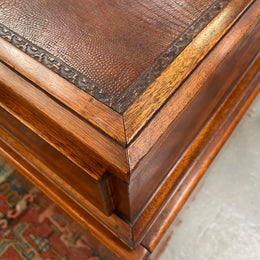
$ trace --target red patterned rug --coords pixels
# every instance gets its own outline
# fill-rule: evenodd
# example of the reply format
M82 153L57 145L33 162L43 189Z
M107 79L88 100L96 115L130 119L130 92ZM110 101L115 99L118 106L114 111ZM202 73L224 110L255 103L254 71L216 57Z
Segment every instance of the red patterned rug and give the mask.
M89 233L83 229L64 212L39 191L24 179L8 164L0 157L0 260L18 260L22 259L31 260L75 260L83 260L87 259L92 260L102 260L119 259L113 255Z

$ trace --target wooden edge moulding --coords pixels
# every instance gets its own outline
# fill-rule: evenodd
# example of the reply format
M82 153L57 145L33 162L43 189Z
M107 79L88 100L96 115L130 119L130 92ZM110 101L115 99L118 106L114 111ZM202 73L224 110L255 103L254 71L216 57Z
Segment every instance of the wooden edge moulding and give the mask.
M153 256L174 219L189 196L230 134L260 90L260 60L259 53L260 31L260 1L232 0L194 39L148 88L123 112L119 113L77 88L71 83L32 58L0 36L0 156L18 169L21 173L117 255L123 259L146 259Z
M13 68L21 74L51 95L72 110L98 128L122 144L125 145L132 141L142 127L165 102L167 99L206 55L232 25L240 15L253 1L247 0L242 1L234 0L200 33L188 48L186 48L170 66L163 73L122 115L114 111L92 97L76 88L69 82L59 76L20 50L1 38L0 53L1 60ZM149 93L153 93L152 89L158 88L166 88L163 91L154 91L154 93L162 93L159 98L151 98ZM181 68L187 71L183 74L183 70L173 75L183 75L173 82L172 72ZM192 54L193 59L187 58ZM148 109L142 109L145 105ZM45 78L48 78L48 82L46 82ZM170 82L170 87L166 84Z

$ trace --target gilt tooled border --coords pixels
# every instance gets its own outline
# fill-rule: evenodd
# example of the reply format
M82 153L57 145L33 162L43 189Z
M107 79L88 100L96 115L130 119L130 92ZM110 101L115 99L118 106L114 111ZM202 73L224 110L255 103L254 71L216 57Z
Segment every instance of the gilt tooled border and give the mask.
M140 95L161 73L184 49L202 30L231 0L216 0L195 22L166 49L144 73L122 94L120 98L112 94L90 79L70 66L60 59L51 54L45 50L37 46L0 23L0 37L6 40L48 68L73 84L82 90L86 92L104 104L116 111L122 113L132 104L136 97Z

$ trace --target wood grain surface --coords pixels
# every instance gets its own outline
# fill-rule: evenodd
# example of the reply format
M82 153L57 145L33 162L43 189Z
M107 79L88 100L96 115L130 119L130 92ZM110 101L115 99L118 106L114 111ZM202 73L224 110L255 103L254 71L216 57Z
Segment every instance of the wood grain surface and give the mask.
M246 87L259 71L260 66L258 57L252 64L249 71L247 67L257 51L253 51L249 43L256 44L258 37L254 43L255 32L259 32L258 27L254 27L255 31L251 31L251 37L245 37L246 41L240 44L239 48L235 48L228 58L224 65L219 68L212 79L209 79L206 85L209 86L198 96L194 102L187 107L187 112L179 122L176 128L177 132L171 131L172 136L166 143L159 146L161 158L157 159L158 155L151 158L151 167L144 169L149 177L153 169L161 161L164 153L166 159L171 158L171 154L175 159L174 152L179 151L183 151L177 156L178 160L169 159L173 168L171 176L172 181L168 188L158 187L158 175L156 175L154 182L147 177L144 185L147 187L146 192L142 192L142 197L137 191L137 185L133 185L133 190L131 194L134 196L132 208L134 209L140 200L144 199L145 195L152 190L151 185L154 185L155 191L150 193L152 195L147 205L141 215L137 218L133 228L137 231L133 234L141 234L144 227L144 223L150 223L154 217L155 212L160 208L161 203L164 201L163 196L167 196L167 190L172 191L174 184L179 182L180 174L186 171L182 166L196 158L196 153L193 149L189 156L183 159L183 154L189 151L192 140L189 140L189 136L192 135L192 131L198 132L201 127L209 120L214 120L213 115L217 117L217 112L218 106L222 107L229 98L229 92L233 93L235 91L242 95L243 91ZM232 68L232 65L237 64L236 56L239 50L241 54L238 58L245 62L238 66L237 65L231 74L228 68ZM207 143L207 139L211 136L208 131L203 137L200 144L202 148ZM195 128L192 118L197 118L197 124ZM137 181L142 187L142 181L143 175ZM246 76L244 80L239 79L241 74ZM175 169L180 163L180 173ZM223 81L223 79L227 79L226 72L231 79ZM176 147L174 142L180 142ZM195 133L192 139L197 138ZM164 163L169 164L165 158ZM208 130L213 131L213 127ZM181 150L178 148L184 146ZM164 167L162 164L159 168ZM169 178L168 174L165 179ZM154 195L158 192L159 195ZM228 109L224 111L227 113ZM184 135L180 134L182 131ZM177 141L175 138L177 135ZM184 136L187 138L182 138ZM185 145L186 140L187 144Z
M97 178L104 174L105 170L109 170L125 179L128 171L126 157L124 149L118 144L105 136L100 132L87 123L82 121L57 103L27 81L19 76L0 62L0 70L1 74L0 83L1 90L0 101L0 106L7 110L40 136L55 147L88 173L92 177ZM104 159L106 160L109 166L106 168Z
M200 61L201 61L220 39L235 21L241 12L243 12L252 1L248 0L234 0L200 33L169 66L146 90L143 94L136 99L132 105L128 108L124 114L125 127L127 143L131 142L134 138L141 130L142 128L156 112L176 90L184 80L196 67Z
M219 105L214 112L214 116L212 115L209 120L206 124L206 128L203 127L201 131L191 143L180 157L177 163L173 167L170 174L168 174L165 180L153 195L145 209L136 221L133 227L135 236L139 237L144 234L145 228L144 230L145 223L151 223L155 219L159 209L167 199L166 199L172 192L176 192L177 199L180 199L186 201L187 197L182 197L182 194L178 194L178 184L180 183L180 179L182 175L187 173L191 163L196 162L196 158L199 153L204 147L208 142L209 138L211 137L218 125L222 122L229 111L228 107L232 108L232 99L228 98L234 98L233 102L234 102L245 94L243 92L249 83L255 78L254 83L251 87L251 91L255 91L260 86L257 86L259 78L257 74L259 70L259 56L253 63L250 72L246 71L245 79L243 78L233 86L231 93L228 93L226 97L224 102ZM221 110L223 114L219 115L216 111ZM193 146L193 142L195 142L196 146ZM171 178L170 182L166 181ZM191 184L187 182L187 185Z
M185 175L179 185L174 191L167 202L162 209L162 212L146 235L142 243L150 252L153 252L167 230L199 181L202 177L221 148L231 133L260 91L260 75L259 71L260 65L259 55L253 65L254 69L243 77L239 83L235 91L231 94L229 99L223 104L215 115L207 124L190 148L190 151L185 154L188 163L190 155L194 156L194 151L200 151L199 147L206 136L213 134L209 141L199 153L197 157L187 171L185 171ZM180 168L174 170L182 170L186 167L180 164ZM165 183L165 189L167 185L167 181L170 181L171 176ZM182 161L185 165L185 160Z
M41 170L29 161L1 138L0 139L0 154L5 160L16 168L22 174L36 186L40 189L57 204L84 227L90 231L100 242L104 244L117 255L123 259L134 260L147 259L150 254L142 245L134 247L136 248L131 248L120 240L122 234L114 233L107 229L106 225L103 224L102 221L98 221L96 216L88 212L80 203L76 203L63 189L44 175ZM120 219L115 220L118 231L124 232L124 237L127 237L127 228L121 225ZM88 208L92 208L90 204Z
M198 92L203 85L214 72L223 60L247 32L257 20L260 16L260 7L259 3L255 3L240 20L240 22L234 25L230 31L226 34L224 39L217 44L213 50L187 79L161 109L155 115L151 121L149 121L132 143L128 146L128 160L131 173L137 165L145 156L164 133L171 124L178 116ZM252 48L258 49L257 41L254 47L253 45ZM259 32L256 29L256 34Z
M45 170L46 173L57 183L61 185L71 193L71 195L78 199L83 205L87 206L90 202L107 215L111 214L114 208L112 196L109 191L110 187L106 186L110 184L106 182L107 174L105 174L98 179L93 178L84 171L71 162L69 159L60 153L45 141L26 127L0 107L0 134L8 143L12 145L35 164L39 167ZM17 140L19 140L19 144L18 146ZM84 203L88 201L87 205Z

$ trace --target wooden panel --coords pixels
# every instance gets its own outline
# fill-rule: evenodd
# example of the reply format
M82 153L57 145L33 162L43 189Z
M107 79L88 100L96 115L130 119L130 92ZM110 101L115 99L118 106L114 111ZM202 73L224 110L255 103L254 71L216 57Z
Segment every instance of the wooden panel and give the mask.
M258 58L254 60L251 67L236 84L232 90L226 95L225 99L221 102L200 132L182 155L178 161L171 170L157 192L150 201L148 205L136 222L133 227L134 236L140 238L144 232L149 227L147 227L158 215L165 202L170 195L174 193L177 212L173 211L176 215L179 209L179 199L183 203L187 200L189 193L180 193L180 187L182 184L180 177L184 175L189 176L189 168L192 167L193 163L197 164L197 158L207 144L211 142L211 138L225 119L226 115L228 117L230 111L236 110L235 113L240 113L240 109L244 109L243 106L248 107L247 98L244 99L245 96L249 98L252 94L254 98L259 91L259 79L260 57L258 54ZM193 186L192 181L184 180L184 186L186 187ZM169 214L165 213L164 217L162 213L162 218L171 218L173 221L173 213ZM211 153L205 156L205 161L210 162L214 159L210 157ZM225 133L224 133L220 140L226 140ZM201 172L195 172L196 178L198 177ZM163 228L157 231L160 232L166 232ZM229 127L228 122L226 127ZM235 106L241 106L238 108Z
M14 145L17 143L12 140L18 141L23 148L24 154L26 156L28 149L32 154L36 154L34 160L36 165L39 160L51 170L53 175L49 177L55 179L54 175L58 175L56 181L61 186L63 182L63 188L67 187L68 191L69 192L84 204L84 201L88 200L107 215L111 214L114 209L113 199L109 191L111 189L106 185L111 185L106 181L107 175L105 174L99 179L97 180L88 175L81 169L75 165L63 155L52 147L46 142L23 125L8 113L1 108L0 109L0 136ZM84 200L81 200L83 196ZM31 160L33 160L32 156Z
M95 178L99 178L107 169L122 178L127 180L127 163L125 151L120 145L114 142L87 123L78 118L46 95L2 64L0 62L0 105L26 125L45 140L50 143L58 150L64 154L80 167L86 171L89 175Z
M236 89L231 95L229 99L223 104L215 115L211 119L191 146L189 150L183 157L183 163L173 170L176 171L182 171L185 175L179 185L171 194L168 201L161 210L160 214L141 243L152 253L169 227L199 181L202 177L221 148L241 118L260 91L260 72L253 79L250 71L240 82ZM162 187L165 189L171 180L172 176L171 175ZM204 146L205 138L211 136L206 146ZM259 72L259 58L256 68ZM192 158L192 164L190 158ZM184 168L188 167L187 170ZM196 151L197 155L194 153Z

